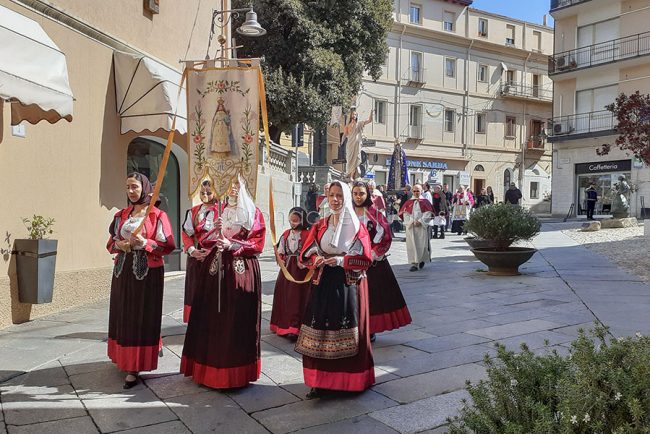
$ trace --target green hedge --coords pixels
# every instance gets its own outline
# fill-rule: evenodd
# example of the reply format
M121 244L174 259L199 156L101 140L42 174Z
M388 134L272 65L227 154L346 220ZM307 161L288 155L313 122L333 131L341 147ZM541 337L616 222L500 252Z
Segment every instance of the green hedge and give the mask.
M520 207L507 204L495 204L480 207L474 210L465 224L464 229L482 239L494 241L498 250L504 250L512 243L519 240L527 240L532 238L538 234L541 228L541 224L539 220L528 211Z

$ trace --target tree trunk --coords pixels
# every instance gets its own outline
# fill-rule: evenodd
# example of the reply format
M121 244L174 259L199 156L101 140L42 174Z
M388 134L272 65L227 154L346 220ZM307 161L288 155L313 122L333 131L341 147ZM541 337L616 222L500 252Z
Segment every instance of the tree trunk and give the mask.
M272 126L269 126L269 131L270 139L274 142L278 144L280 144L280 140L282 132L282 128L279 127L274 125L270 125Z

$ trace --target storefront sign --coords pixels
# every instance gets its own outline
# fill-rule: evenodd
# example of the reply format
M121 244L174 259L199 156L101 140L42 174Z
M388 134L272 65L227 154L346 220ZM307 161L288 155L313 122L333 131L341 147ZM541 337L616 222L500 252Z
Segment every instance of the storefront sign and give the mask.
M469 172L465 171L460 171L459 174L459 184L461 185L468 186L470 183L471 177Z
M437 169L444 170L448 169L448 163L445 162L431 161L413 160L407 159L407 167L412 168ZM391 158L387 158L385 166L390 166Z
M631 160L619 160L617 161L596 162L586 163L580 163L575 165L575 175L582 174L596 173L611 172L622 172L631 170Z

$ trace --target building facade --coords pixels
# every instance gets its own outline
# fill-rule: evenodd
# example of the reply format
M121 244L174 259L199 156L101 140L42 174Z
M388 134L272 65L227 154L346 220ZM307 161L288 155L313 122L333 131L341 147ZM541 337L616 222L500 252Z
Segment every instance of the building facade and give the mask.
M522 189L524 205L538 211L545 211L548 203L543 200L550 190L551 153L543 134L545 123L551 114L552 84L547 75L547 62L553 46L553 33L550 27L520 21L470 8L472 1L415 0L394 2L394 23L388 38L389 51L381 78L376 81L366 77L358 102L360 119L365 119L374 108L373 122L364 129L369 168L368 173L379 184L386 184L390 159L396 140L401 143L407 155L411 183L427 181L449 184L453 189L462 184L477 191L491 185L498 200L503 200L504 188L513 181Z
M630 198L631 215L641 216L645 197L650 197L650 172L641 161L614 147L608 155L600 156L595 151L604 144L613 144L615 140L616 118L604 107L614 101L620 93L629 94L639 91L644 94L650 93L650 34L646 25L650 19L650 0L551 0L551 14L555 20L555 38L554 53L549 64L549 74L554 83L553 117L549 130L549 139L553 144L553 187L552 206L554 214L585 216L586 212L585 190L592 181L597 185L599 197L596 207L596 214L609 215L611 208L611 190L620 175L624 175L635 188Z
M39 26L65 55L70 89L74 97L72 121L11 124L12 110L19 102L10 100L0 105L0 203L0 229L3 234L0 261L0 328L38 316L108 297L111 279L112 259L105 248L109 225L115 212L126 205L124 181L128 170L138 170L155 178L170 126L172 110L164 103L175 102L183 66L179 59L205 59L212 18L212 9L227 6L230 2L166 2L119 0L108 2L91 2L75 0L0 0L5 16L18 15ZM28 235L21 219L36 214L56 219L52 238L58 239L54 298L51 304L35 305L19 303L13 242ZM180 107L177 130L161 196L180 247L180 228L185 212L192 204L187 194L188 164L185 111ZM264 212L268 203L268 184L270 176L274 178L276 210L287 210L293 205L292 186L289 176L291 153L278 147L265 157L267 164L259 169L257 201ZM168 272L184 268L185 258L179 248L165 260ZM19 59L0 59L0 63L22 61L38 63L40 59L23 56ZM132 94L136 87L146 89L140 94ZM216 42L208 52L214 58ZM282 229L282 219L278 219L278 230ZM48 74L56 74L45 65Z

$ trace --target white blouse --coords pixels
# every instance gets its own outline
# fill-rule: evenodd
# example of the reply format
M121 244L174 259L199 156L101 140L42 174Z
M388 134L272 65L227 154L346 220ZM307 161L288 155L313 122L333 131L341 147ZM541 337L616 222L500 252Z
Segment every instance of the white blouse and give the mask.
M116 235L115 240L119 239L126 240L130 239L134 231L139 227L141 223L144 219L144 217L129 217L122 226L120 231L119 238ZM156 227L156 231L155 240L163 243L167 241L162 225L162 222L159 220ZM141 233L144 237L146 235L144 226ZM133 246L133 249L137 250L142 249L145 247L137 247ZM119 220L115 223L119 226Z

